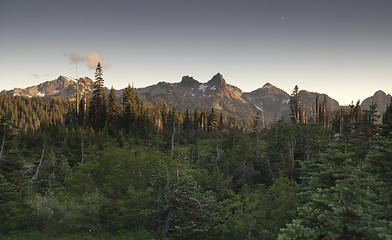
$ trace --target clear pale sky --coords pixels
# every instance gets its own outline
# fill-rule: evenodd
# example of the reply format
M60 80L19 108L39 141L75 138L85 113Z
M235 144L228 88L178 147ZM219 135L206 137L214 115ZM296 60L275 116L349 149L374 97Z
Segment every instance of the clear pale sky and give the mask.
M133 1L69 0L65 1L49 0L0 0L0 90L31 86L56 78L60 75L76 77L76 61L81 60L78 64L79 77L87 76L93 79L94 69L89 69L88 64L94 64L100 58L105 65L104 74L105 85L119 89L133 83L137 88L155 84L160 81L179 82L184 75L189 75L201 82L205 82L218 72L222 73L228 83L236 86L247 92L262 87L267 81L290 93L296 84L301 89L329 94L343 105L373 95L378 89L392 94L392 0L288 0L284 1L276 0L143 0Z

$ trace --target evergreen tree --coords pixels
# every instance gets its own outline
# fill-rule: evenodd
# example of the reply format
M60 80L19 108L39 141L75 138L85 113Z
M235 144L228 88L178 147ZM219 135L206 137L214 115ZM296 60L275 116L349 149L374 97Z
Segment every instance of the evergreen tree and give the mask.
M392 96L390 102L386 107L386 109L383 115L382 122L383 124L382 129L382 133L385 137L386 136L392 137Z
M25 230L31 222L29 218L31 214L30 209L27 205L25 199L28 192L27 183L25 175L25 170L23 167L23 163L18 155L17 146L18 141L16 138L16 133L12 128L7 118L1 116L0 121L1 152L0 155L0 215L2 216L0 219L0 234L16 230Z
M100 63L98 63L96 68L93 94L90 105L89 114L90 122L94 129L96 130L100 130L106 125L107 107L105 94L104 87L104 81L102 77L103 73L102 67Z
M325 153L319 158L314 158L308 162L304 162L302 169L303 173L303 190L299 195L302 202L302 206L298 208L298 218L284 228L278 239L379 239L384 239L381 235L388 234L388 222L385 218L383 208L385 199L381 199L373 191L377 188L377 184L373 178L369 177L365 166L360 162L356 162L351 158L352 154L348 153L347 149L343 152L337 148L333 148Z
M290 97L290 103L291 115L291 119L293 123L300 123L301 119L302 119L300 105L300 99L298 86L296 85Z
M361 126L362 118L362 112L361 108L360 101L358 100L354 108L354 120L353 125L354 123L354 128L357 130L359 130L360 124Z
M185 115L183 123L183 129L185 130L189 130L193 129L193 124L194 124L190 114L189 115L189 111L187 107L185 110Z
M208 122L207 125L208 131L214 131L218 129L219 127L219 119L218 115L214 112L214 109L212 109L210 114L209 114L207 122Z
M119 118L120 111L120 107L117 101L116 94L114 88L112 87L110 91L110 93L108 97L108 116L107 121L110 126L112 126L116 124Z
M368 110L363 110L362 118L362 122L361 131L368 135L368 139L370 140L370 138L375 137L376 134L378 133L379 129L378 125L376 123L380 117L380 116L377 112L377 103L374 103L372 102Z
M140 102L137 94L134 89L134 88L129 85L125 88L125 89L123 93L122 100L123 120L123 124L126 130L126 131L135 130L136 124L136 120L139 115L140 107Z

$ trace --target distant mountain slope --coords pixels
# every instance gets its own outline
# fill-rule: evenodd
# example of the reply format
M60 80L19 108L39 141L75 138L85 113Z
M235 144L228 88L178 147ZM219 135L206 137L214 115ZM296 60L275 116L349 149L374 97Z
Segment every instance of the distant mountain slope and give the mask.
M361 104L361 109L365 110L369 109L369 105L373 104L372 103L372 102L377 104L377 108L379 112L383 113L387 107L385 106L391 102L391 95L379 90L380 91L375 92L373 96L366 98Z
M201 111L205 109L209 110L212 108L221 112L242 117L252 117L256 113L256 109L242 97L243 93L240 89L234 86L227 84L222 75L218 72L212 79L205 83L200 83L192 77L184 76L180 83L169 83L163 82L144 88L136 89L141 99L144 99L150 102L157 101L164 101L171 107L175 107L182 112L187 107L191 110L199 110Z
M72 80L63 76L61 76L56 79L51 81L47 81L36 86L27 87L26 89L17 88L7 91L5 90L0 93L12 96L35 97L58 97L70 100L75 100L76 90L76 83ZM86 77L81 79L86 82L89 87L90 91L93 89L93 81L89 78Z
M244 97L258 110L260 110L262 105L264 113L264 116L272 120L276 119L278 120L283 118L284 120L289 121L290 119L290 104L289 106L290 99L290 95L281 89L278 88L267 82L263 87L253 91L249 93L244 93Z
M316 101L317 95L319 98L319 104L321 104L324 100L324 96L326 99L327 107L327 111L330 112L335 112L339 110L339 104L336 100L331 98L326 94L321 93L311 92L304 90L300 90L299 95L301 100L301 104L305 105L307 106L307 110L308 112L311 108L314 112L316 108Z

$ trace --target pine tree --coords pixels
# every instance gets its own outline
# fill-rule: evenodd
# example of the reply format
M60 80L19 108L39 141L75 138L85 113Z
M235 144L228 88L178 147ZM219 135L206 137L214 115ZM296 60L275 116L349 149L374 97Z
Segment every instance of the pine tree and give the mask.
M362 112L361 108L360 101L358 100L354 108L354 125L355 129L359 130L360 124L361 126L362 118Z
M382 135L392 137L392 96L390 102L386 107L386 109L383 115L382 122L383 123L382 130Z
M103 73L102 67L100 63L98 63L96 68L93 94L90 105L89 114L90 122L95 130L100 130L104 127L106 123L107 109L105 93L104 88L104 81L102 77Z
M134 88L129 85L125 88L125 89L123 93L122 100L123 121L123 125L127 131L134 130L135 130L136 124L136 119L138 116L140 112L140 102L137 94L134 89Z
M212 109L210 114L209 114L207 122L209 123L207 123L208 129L209 132L214 131L218 129L219 127L219 119L218 115L214 112L214 109Z
M380 116L377 112L377 103L374 103L372 102L368 110L364 110L362 116L362 124L361 131L365 133L370 137L374 137L378 132L379 128L377 124L376 123L380 117Z
M188 108L186 108L185 111L185 115L183 123L183 129L185 130L189 130L193 129L193 121L189 112Z
M291 115L291 119L293 123L300 123L301 119L302 119L300 105L300 99L298 86L296 85L291 95L290 100Z
M120 111L120 107L117 101L116 94L114 89L112 85L108 99L108 116L107 121L110 126L112 126L116 124L119 118Z

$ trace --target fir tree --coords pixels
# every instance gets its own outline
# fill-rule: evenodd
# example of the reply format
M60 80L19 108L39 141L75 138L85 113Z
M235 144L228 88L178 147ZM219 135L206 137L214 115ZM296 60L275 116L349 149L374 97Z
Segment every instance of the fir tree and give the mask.
M140 108L140 102L138 96L135 92L134 88L129 85L128 85L125 89L123 93L122 100L123 120L123 124L124 126L127 131L132 130L130 129L135 130L136 123L136 119L139 114Z
M214 109L212 109L210 114L208 116L207 124L208 128L207 126L208 131L214 131L218 129L219 127L219 119L218 115L214 112Z
M190 114L189 115L189 111L187 107L185 110L185 115L183 123L183 129L186 130L191 130L193 127L193 121Z
M300 105L300 99L298 86L296 85L291 95L290 100L291 115L291 119L293 123L300 123L301 119L302 119Z
M386 136L392 137L392 96L390 102L386 107L386 109L383 115L382 120L383 125L382 128L382 133L385 137Z
M110 91L110 93L108 97L108 116L107 120L108 124L112 126L115 125L118 120L120 112L120 107L117 101L116 94L114 88L112 87Z
M353 125L354 123L354 128L358 130L361 124L362 120L362 112L361 108L360 101L358 100L354 108L354 114L353 112L354 116L353 115L354 119Z
M102 77L103 73L102 67L100 63L98 63L96 68L93 94L90 105L89 117L92 125L95 130L99 130L103 128L104 127L106 123L107 109L105 93L104 88L104 81Z

